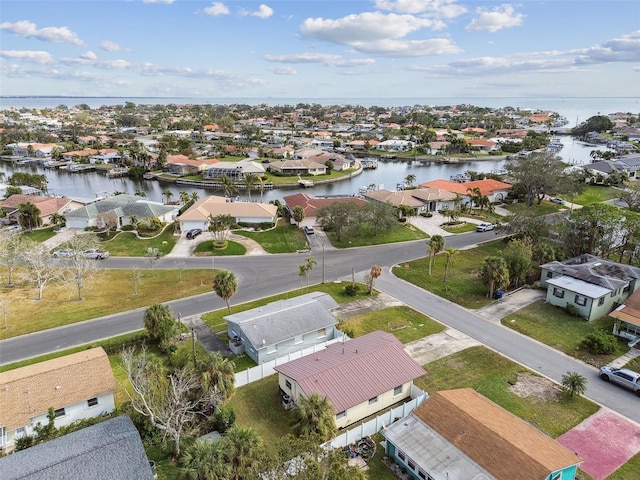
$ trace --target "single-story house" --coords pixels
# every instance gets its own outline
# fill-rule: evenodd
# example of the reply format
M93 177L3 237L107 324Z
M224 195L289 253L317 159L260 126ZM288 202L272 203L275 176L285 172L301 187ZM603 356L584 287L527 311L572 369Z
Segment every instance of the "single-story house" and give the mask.
M40 189L29 186L23 185L19 187L24 195L31 195L29 196L37 195L41 195L44 193ZM0 183L0 198L6 198L7 189L15 186L4 183Z
M106 352L100 347L0 373L0 450L9 451L13 448L15 439L27 435L33 435L35 426L39 423L45 426L48 422L47 416L49 408L54 408L56 417L55 422L56 427L68 425L78 420L95 417L111 412L115 409L114 396L117 386Z
M496 142L481 138L475 138L477 139L472 138L467 140L468 144L475 149L482 153L488 154L496 150L500 150L500 145Z
M408 151L412 150L414 146L413 142L407 140L395 139L390 139L378 143L375 147L376 150L381 150L393 152L397 152Z
M278 214L278 207L272 204L252 202L231 201L225 197L215 196L208 196L198 200L179 217L181 231L186 232L191 229L198 228L206 231L209 227L210 222L208 217L229 214L237 224L253 224L276 223Z
M178 213L179 207L174 205L165 205L158 202L154 202L142 197L125 194L120 194L88 204L83 207L73 210L64 214L67 227L83 229L89 227L103 228L108 224L120 228L131 223L132 216L140 221L148 217L156 217L165 223L170 223L175 219Z
M265 173L265 167L260 163L255 161L251 158L247 158L237 162L220 162L209 166L203 173L203 179L219 179L224 175L225 175L235 181L239 181L243 179L246 174L254 174L260 177L263 177Z
M420 188L438 188L456 194L460 195L462 204L468 204L471 198L470 193L473 189L478 188L483 196L487 197L491 203L504 201L509 192L512 188L511 184L492 179L483 179L474 181L458 182L450 180L436 180L427 182L420 184Z
M274 367L279 375L279 388L295 402L302 396L309 396L315 393L327 398L334 408L336 427L342 428L352 424L410 396L413 380L425 374L421 366L406 353L401 342L391 334L379 330L348 341L335 343L318 352Z
M340 333L334 326L339 322L330 312L339 305L329 294L318 292L312 292L304 295L270 303L264 306L224 317L228 323L229 348L236 354L246 353L257 365L333 339Z
M79 430L6 456L0 459L0 477L4 480L52 480L56 479L73 480L153 480L155 472L147 456L139 434L129 416L123 415Z
M486 398L471 388L435 392L408 415L382 430L386 454L406 471L412 479L421 480L484 479L507 480L573 480L583 459L547 435Z
M608 314L617 320L614 324L613 329L613 334L630 340L629 345L640 347L640 289L630 295L628 299L621 305Z
M43 226L51 224L51 215L56 214L64 215L66 213L80 207L82 204L66 197L54 197L35 195L15 194L0 203L0 209L5 212L6 218L10 223L17 222L20 215L18 208L19 204L31 203L37 207L40 211L40 217Z
M337 202L353 202L359 205L364 205L365 201L361 198L348 196L342 197L313 197L303 193L295 193L297 194L288 195L283 197L283 201L291 213L291 222L295 223L292 214L293 210L296 206L300 206L304 212L304 218L300 226L311 225L315 225L318 210L327 205Z
M8 144L6 148L10 148L12 152L12 156L46 158L50 158L55 150L64 151L64 147L53 143L42 144L38 143L16 143L12 144Z
M383 189L365 193L364 192L363 197L370 201L376 201L382 203L387 203L397 208L404 204L414 209L415 215L425 212L430 212L445 209L454 209L455 194L439 188L419 188L410 190L391 191Z
M605 316L624 303L640 286L640 268L611 261L588 254L584 254L561 262L555 261L541 265L541 286L547 289L546 302L563 308L571 305L577 309L583 317L590 321Z
M314 176L327 174L327 166L323 163L319 163L310 158L303 159L294 159L271 162L268 166L269 171L283 175L289 175L293 176L300 175L310 175Z
M181 154L179 155L171 155L167 156L167 161L163 168L163 171L178 175L195 175L203 172L220 162L216 158L207 159L193 159Z

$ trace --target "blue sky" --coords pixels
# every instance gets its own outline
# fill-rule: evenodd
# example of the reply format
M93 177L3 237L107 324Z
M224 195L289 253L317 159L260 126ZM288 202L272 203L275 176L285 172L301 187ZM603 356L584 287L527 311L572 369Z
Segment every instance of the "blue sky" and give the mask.
M0 91L1 95L140 96L319 98L477 97L640 96L640 2L636 0L525 0L517 3L455 0L296 0L234 1L142 0L3 0L0 9Z

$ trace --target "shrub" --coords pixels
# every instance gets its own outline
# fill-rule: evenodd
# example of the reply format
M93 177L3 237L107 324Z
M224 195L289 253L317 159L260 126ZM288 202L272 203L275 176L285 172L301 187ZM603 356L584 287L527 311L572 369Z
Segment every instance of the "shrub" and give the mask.
M234 424L236 419L236 415L234 409L230 406L224 403L216 412L214 418L214 426L215 430L223 434L229 430Z
M576 318L580 318L582 316L578 308L571 304L569 304L564 307L564 309L568 315Z
M585 339L581 343L581 347L594 354L611 354L616 351L617 341L613 335L603 330L597 330L586 335Z
M421 211L420 216L427 218L431 218L433 215L433 213L431 212L422 212Z
M345 287L345 293L349 296L354 297L358 295L359 288L358 285L351 284L346 286Z
M125 225L124 224L121 228L122 231L132 231L136 229L135 225L129 224Z

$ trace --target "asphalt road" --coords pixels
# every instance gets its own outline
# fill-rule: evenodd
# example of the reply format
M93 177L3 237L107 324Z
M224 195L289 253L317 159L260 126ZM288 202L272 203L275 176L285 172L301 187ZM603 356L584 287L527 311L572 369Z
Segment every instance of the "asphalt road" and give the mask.
M578 372L588 379L586 396L639 423L640 417L638 398L628 391L602 381L597 377L597 369L556 351L538 342L483 318L466 309L389 275L389 267L426 255L426 244L423 240L393 245L386 245L345 250L314 251L310 253L210 258L192 257L179 260L185 268L204 267L232 270L236 275L239 283L238 293L231 299L232 303L242 303L299 288L298 266L311 254L318 263L311 273L310 283L348 278L357 271L357 279L374 264L382 266L384 273L376 282L376 288L389 294L429 316L472 337L488 347L525 366L560 383L563 375L570 371ZM143 328L144 308L0 341L0 364L6 364L133 331ZM167 303L175 313L184 317L223 308L226 304L212 292ZM462 249L496 238L495 232L471 233L446 238L447 247ZM145 259L113 257L101 263L104 268L130 268L134 265L144 268L149 266ZM155 268L176 268L176 259L160 259Z

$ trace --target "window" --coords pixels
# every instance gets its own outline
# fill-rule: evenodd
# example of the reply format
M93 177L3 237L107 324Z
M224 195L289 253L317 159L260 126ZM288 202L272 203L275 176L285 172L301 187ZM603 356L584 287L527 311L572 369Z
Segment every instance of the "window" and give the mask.
M557 473L552 475L551 480L560 480L562 477L562 473L560 472Z
M564 290L554 287L553 294L555 297L560 298L564 298Z
M285 384L288 389L291 390L292 386L291 382L289 380L285 380Z
M394 388L394 393L393 391L394 396L395 396L399 395L403 393L403 386L401 385Z
M326 328L322 328L318 330L317 333L318 338L324 338L326 335Z
M54 413L56 418L59 417L67 415L64 408L59 408L61 409L56 409Z
M585 297L581 295L576 295L575 298L575 302L577 305L584 306L586 305L587 301L586 297Z
M408 460L408 464L407 462L409 468L413 470L415 470L415 464L412 460Z
M96 398L92 398L87 401L88 407L92 407L98 405L98 399Z
M378 399L377 395L376 397L371 398L368 400L368 404L370 405L374 405L373 404L377 403Z
M344 418L346 415L346 411L342 411L336 414L336 419L338 420Z
M612 299L614 296L615 298L616 293L617 295L617 290L613 290L615 291L612 291L610 295Z
M602 306L604 303L605 299L606 298L603 297L599 298L598 302L598 306Z
M399 458L404 461L406 458L404 452L399 450L398 453L398 458Z
M25 435L26 437L26 428L24 427L20 427L15 430L15 435L14 435L16 439L23 438Z
M418 476L422 479L426 480L427 477L426 476L425 472L421 470L418 471Z
M630 290L630 285L626 285L623 289L623 293L628 293Z
M547 271L546 274L546 278L552 278L552 273L551 271Z

